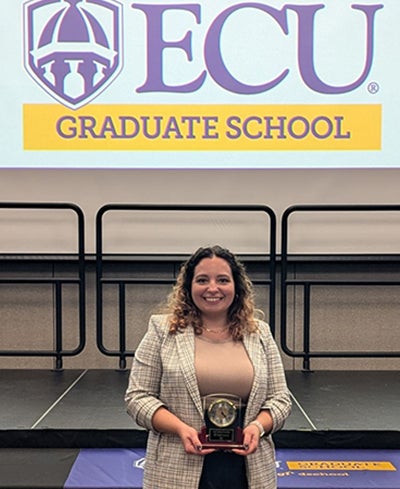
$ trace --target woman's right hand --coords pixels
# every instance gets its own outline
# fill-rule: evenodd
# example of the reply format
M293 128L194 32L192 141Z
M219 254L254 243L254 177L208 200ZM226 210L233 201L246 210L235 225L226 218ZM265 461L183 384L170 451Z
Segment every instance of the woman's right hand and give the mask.
M214 449L203 449L196 430L188 425L182 422L181 426L179 428L177 433L180 438L186 453L191 454L202 455L206 455L215 451Z
M183 446L186 453L200 455L206 455L213 452L215 449L203 449L196 430L182 421L176 416L163 406L154 413L152 420L152 423L155 430L162 433L169 433L177 435L181 440Z

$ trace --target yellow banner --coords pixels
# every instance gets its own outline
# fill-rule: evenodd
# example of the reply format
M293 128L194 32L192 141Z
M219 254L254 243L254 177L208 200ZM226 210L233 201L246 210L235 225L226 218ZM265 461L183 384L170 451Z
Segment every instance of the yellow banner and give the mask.
M289 470L316 470L323 471L330 470L363 471L396 471L396 469L391 462L387 461L288 461L287 463Z
M351 104L347 105L90 105L74 112L58 104L25 104L23 108L24 150L67 151L73 150L108 151L122 150L137 151L293 151L381 150L382 105Z

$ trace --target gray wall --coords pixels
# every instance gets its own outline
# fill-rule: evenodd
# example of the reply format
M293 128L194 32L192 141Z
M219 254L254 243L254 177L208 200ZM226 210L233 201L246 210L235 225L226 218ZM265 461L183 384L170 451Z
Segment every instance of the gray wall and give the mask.
M287 170L77 170L0 170L0 201L72 202L81 207L85 215L86 227L86 250L89 254L95 250L95 214L102 205L115 202L134 203L264 204L272 208L279 219L285 209L294 204L332 203L349 204L396 204L400 203L399 179L400 169L385 169ZM70 245L70 231L73 221L71 214L64 213L59 220L47 226L46 221L30 215L22 227L16 225L17 220L21 224L21 217L16 215L4 220L0 212L0 254L5 249L14 252L23 251L27 242L24 236L29 236L29 245L41 252L61 252ZM317 220L310 224L312 235L301 233L295 238L299 248L313 244L311 252L320 253L321 238L329 239L329 249L342 251L342 237L346 237L347 241L356 249L363 247L362 252L398 252L400 226L385 225L385 233L368 233L368 239L360 242L359 237L369 227L364 223L361 233L351 220L339 232L337 215L333 220L329 235L323 222ZM163 253L187 252L202 243L205 235L203 226L182 226L182 216L174 221L144 229L143 233L136 233L135 241L130 243L130 252L140 252L152 250ZM265 250L262 236L252 229L244 235L231 230L229 219L225 218L213 223L211 233L220 232L233 251L258 252ZM121 225L111 229L116 241L120 242ZM163 232L154 237L154 229L161 227ZM325 156L321 152L321 166Z
M91 254L95 249L95 214L102 205L115 202L132 203L266 204L274 210L278 218L278 251L280 246L279 219L286 208L295 204L329 203L348 204L398 204L400 200L398 180L400 170L393 169L369 170L203 170L13 170L0 170L0 193L2 202L74 202L83 209L85 216L86 253ZM313 291L312 344L316 349L358 349L399 351L398 295L396 287L349 289L320 289ZM231 248L235 252L262 253L266 251L266 226L258 219L245 221L221 215L196 221L189 217L140 216L131 233L124 218L108 224L107 251L125 252L189 253L200 245L218 242ZM399 215L390 213L383 216L351 216L334 215L294 220L290 253L333 256L337 253L352 254L399 254ZM48 285L34 287L0 285L0 350L52 347L54 322L53 291ZM0 212L0 253L69 253L76 250L73 215L53 216ZM77 358L65 358L65 368L115 368L118 360L101 355L95 347L95 279L94 266L89 264L87 272L87 347ZM166 286L136 287L130 293L128 318L130 347L134 348L146 327L148 316L168 290ZM399 369L399 359L316 359L312 361L312 368L344 368ZM77 318L75 289L64 290L66 335L64 339L65 347L76 345ZM26 272L21 264L2 262L0 275L30 273L34 271L39 274L71 273L66 265L39 261ZM302 308L299 293L297 289L288 295L291 326L290 344L296 350L300 341ZM113 349L116 344L116 309L111 291L105 297L106 343ZM35 368L52 368L52 359L0 358L0 368L28 367ZM358 270L337 269L337 273L352 276L367 273L368 261ZM284 356L286 368L301 368L301 361ZM291 273L310 273L310 263L299 264ZM395 273L388 266L378 273L392 280ZM151 271L153 275L168 273L159 265ZM311 271L323 277L326 272L323 266Z
M311 316L311 345L313 350L345 351L400 351L398 286L329 287L325 286L313 289ZM0 338L1 349L49 349L53 348L54 310L54 296L50 286L1 285L0 315L1 319ZM397 263L342 262L330 262L306 259L290 264L289 278L371 279L395 280L400 272L400 267ZM127 349L135 349L146 329L149 315L159 309L170 289L170 285L141 285L127 286ZM95 319L95 263L89 263L87 267L87 345L79 356L64 359L64 368L118 368L118 358L111 358L100 353L96 346ZM122 276L173 278L177 268L176 262L166 260L150 264L130 264L112 263L107 270L107 276ZM311 369L400 369L400 358L347 359L318 359L311 360ZM288 347L292 350L301 350L302 342L303 299L301 289L289 289L287 314L288 320ZM107 286L104 293L104 344L108 350L118 349L118 298L115 286ZM76 289L70 287L63 291L64 321L64 347L72 349L77 345L78 322ZM0 357L0 368L53 368L52 358ZM35 276L73 275L73 265L61 263L37 263L28 267ZM0 276L22 276L26 267L23 263L2 263ZM268 315L269 294L265 285L256 285L257 304ZM265 263L252 263L247 265L251 278L255 280L265 277ZM286 369L302 369L302 361L283 354ZM279 286L277 301L277 339L279 342Z

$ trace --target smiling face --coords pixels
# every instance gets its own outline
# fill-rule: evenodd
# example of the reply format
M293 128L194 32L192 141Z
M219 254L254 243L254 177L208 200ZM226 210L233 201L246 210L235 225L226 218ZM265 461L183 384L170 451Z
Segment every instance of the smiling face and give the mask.
M191 286L191 290L192 300L203 316L215 319L220 319L227 316L228 311L235 297L235 285L231 269L229 264L226 260L215 256L211 258L203 258L197 265L194 270L194 274Z

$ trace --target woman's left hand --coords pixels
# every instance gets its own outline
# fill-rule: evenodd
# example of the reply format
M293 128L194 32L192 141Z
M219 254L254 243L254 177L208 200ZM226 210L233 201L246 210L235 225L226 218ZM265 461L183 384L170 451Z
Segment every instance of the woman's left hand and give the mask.
M244 449L233 449L232 452L239 455L246 456L255 452L259 446L260 438L260 431L258 427L254 424L250 424L243 429L243 441Z

